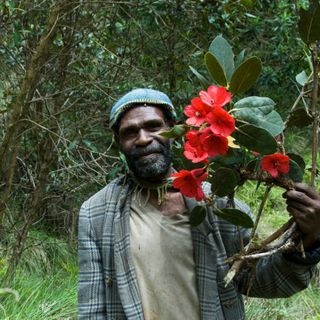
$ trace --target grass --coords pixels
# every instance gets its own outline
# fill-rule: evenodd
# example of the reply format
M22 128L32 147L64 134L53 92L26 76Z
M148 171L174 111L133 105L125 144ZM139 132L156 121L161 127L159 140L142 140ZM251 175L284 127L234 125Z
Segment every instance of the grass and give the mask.
M76 273L69 273L62 271L55 274L45 276L37 274L29 275L18 274L12 286L18 293L21 298L17 302L12 295L8 295L1 300L0 309L0 319L7 320L40 320L76 319Z
M320 303L319 299L320 295L320 288L315 285L311 285L305 290L289 298L281 299L267 299L249 298L245 298L246 312L248 320L290 320L320 320Z
M35 230L31 231L26 245L26 249L23 256L10 289L14 290L20 296L18 301L13 294L1 294L0 299L0 320L56 320L65 319L67 320L76 319L77 315L77 267L75 250L67 243L59 239L51 237L40 231ZM0 260L0 275L3 276L7 262L4 258Z

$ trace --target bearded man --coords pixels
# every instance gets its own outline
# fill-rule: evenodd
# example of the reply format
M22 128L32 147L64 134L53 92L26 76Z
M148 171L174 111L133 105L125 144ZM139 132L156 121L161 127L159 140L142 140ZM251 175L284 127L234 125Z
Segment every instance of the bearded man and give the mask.
M171 142L159 134L173 125L176 115L172 102L164 93L149 89L135 89L119 99L111 109L110 124L120 150L126 157L130 173L114 180L84 203L80 211L79 228L79 252L78 319L178 320L245 319L242 294L266 298L287 297L307 287L315 266L320 260L320 195L304 184L297 184L296 189L286 193L288 210L295 219L303 236L306 257L302 258L299 252L280 253L260 259L255 267L245 267L226 288L223 279L230 267L225 260L240 250L236 227L217 217L208 209L206 220L196 227L191 227L188 214L197 203L176 190L167 188L166 179L173 173ZM227 201L222 198L215 201L220 208L227 207ZM249 213L249 208L237 200L236 207ZM248 230L242 229L243 238L248 240Z

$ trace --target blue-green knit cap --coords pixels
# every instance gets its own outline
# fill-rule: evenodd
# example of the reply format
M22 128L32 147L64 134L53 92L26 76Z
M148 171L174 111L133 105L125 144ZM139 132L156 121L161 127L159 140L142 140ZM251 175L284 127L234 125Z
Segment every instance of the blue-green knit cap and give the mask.
M110 113L110 117L109 119L110 123L109 125L111 129L117 122L122 114L133 106L139 104L155 105L160 107L164 109L172 120L176 120L177 116L172 102L167 95L162 92L156 90L144 88L138 88L140 89L135 89L129 92L120 98L112 107Z

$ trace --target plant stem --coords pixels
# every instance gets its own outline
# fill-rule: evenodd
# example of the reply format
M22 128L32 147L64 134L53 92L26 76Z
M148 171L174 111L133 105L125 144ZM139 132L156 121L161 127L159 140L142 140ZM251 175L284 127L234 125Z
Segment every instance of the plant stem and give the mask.
M319 71L318 50L318 42L311 45L311 53L313 69L313 80L312 99L311 112L313 120L312 133L312 165L310 185L315 188L315 181L317 173L317 162L318 140L318 136L319 116L317 108L318 92L318 75Z
M250 237L251 241L253 240L256 233L257 228L263 211L265 205L269 194L273 186L272 184L266 187L262 200L258 209L258 210L255 222L253 227L251 233Z

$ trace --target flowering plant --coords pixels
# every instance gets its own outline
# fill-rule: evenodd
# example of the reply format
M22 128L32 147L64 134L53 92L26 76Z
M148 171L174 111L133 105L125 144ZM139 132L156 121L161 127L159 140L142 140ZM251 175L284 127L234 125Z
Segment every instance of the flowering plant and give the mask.
M256 231L268 194L273 186L279 186L288 189L293 188L294 182L302 182L305 165L304 161L298 154L286 153L284 146L284 132L287 128L297 125L301 119L307 124L311 122L305 114L295 112L295 103L285 123L274 109L276 103L268 97L251 96L243 98L235 102L235 97L250 88L259 76L261 71L261 61L256 56L244 60L244 51L235 56L230 45L221 35L214 39L205 55L205 64L212 79L208 80L195 69L190 68L196 76L207 89L199 92L184 109L184 113L187 118L184 124L178 124L169 131L161 134L169 138L183 137L183 156L191 162L195 168L188 170L184 169L172 174L173 186L186 196L201 201L202 205L196 206L190 214L191 224L196 225L201 223L205 218L208 203L215 214L239 227L252 228L250 243L240 251L242 252L229 260L234 263L226 277L226 283L230 282L246 258L252 259L271 254L279 250L287 249L294 244L291 238L296 232L296 227L292 219L266 239L259 244L256 243ZM237 189L248 180L256 180L259 186L262 182L266 185L265 192L254 221L252 217L235 207L234 196ZM312 14L306 18L306 12L301 12L300 17L308 27L300 23L300 33L306 30L312 30L319 26L313 24ZM216 196L229 198L230 207L223 209L214 206ZM204 181L210 182L211 193L204 192L202 188ZM312 157L312 167L314 172L316 158ZM309 82L304 82L301 96ZM297 78L298 83L302 82L300 73ZM313 89L317 89L317 83L312 82ZM313 149L317 150L317 143L313 143ZM313 100L317 98L317 94L313 94ZM310 180L314 180L314 173ZM313 137L318 137L316 132Z
M245 183L248 179L266 182L268 184L277 184L289 189L292 185L292 181L302 181L302 171L298 164L285 153L280 138L285 124L277 112L273 109L274 103L271 99L263 97L246 97L231 106L233 94L223 86L211 85L204 91L200 91L199 96L192 99L191 103L184 108L184 113L187 118L184 125L178 125L169 132L163 133L168 137L174 136L178 129L179 135L184 137L183 156L198 167L189 171L184 169L172 175L174 187L180 190L183 195L214 204L214 196L227 196L232 199L237 188ZM248 215L238 209L216 210L216 214L239 226L246 227L253 227L254 223ZM201 185L205 180L211 183L211 195L206 195L203 191ZM199 224L202 220L193 215L199 215L199 206L191 215L193 224ZM216 41L225 41L221 36ZM298 155L292 155L293 159L297 159Z

